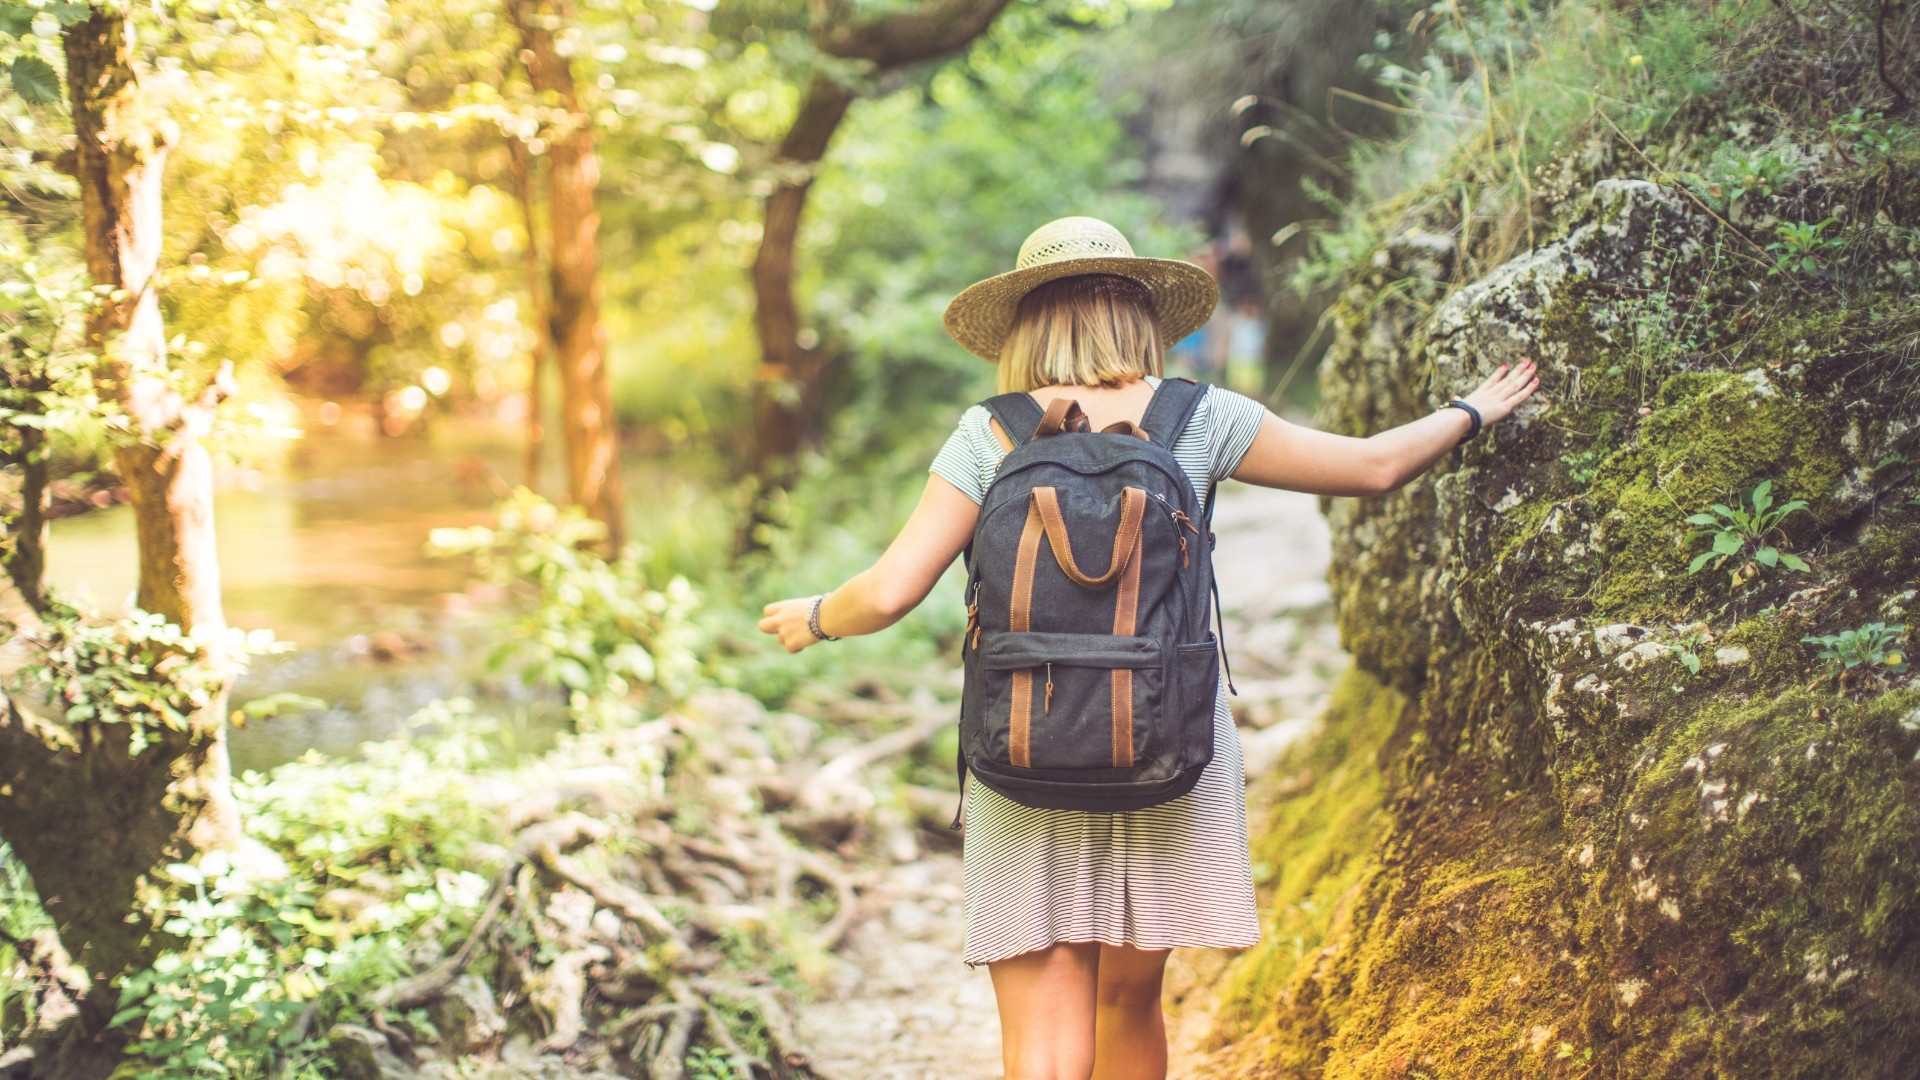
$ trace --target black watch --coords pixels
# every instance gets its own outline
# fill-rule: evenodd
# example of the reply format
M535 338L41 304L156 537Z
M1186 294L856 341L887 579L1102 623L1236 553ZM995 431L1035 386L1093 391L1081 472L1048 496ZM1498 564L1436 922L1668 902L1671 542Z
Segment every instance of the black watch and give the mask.
M1457 407L1466 411L1471 419L1471 426L1468 432L1459 439L1456 445L1462 444L1478 436L1482 428L1482 416L1475 407L1463 400L1457 398L1448 402L1444 407Z

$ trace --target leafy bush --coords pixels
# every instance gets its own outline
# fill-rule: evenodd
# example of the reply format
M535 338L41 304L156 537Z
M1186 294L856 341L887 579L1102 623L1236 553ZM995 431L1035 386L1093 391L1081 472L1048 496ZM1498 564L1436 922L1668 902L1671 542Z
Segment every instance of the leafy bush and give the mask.
M524 677L563 686L580 714L589 701L609 702L655 689L674 695L687 690L698 667L689 617L700 600L685 578L674 576L660 589L649 584L644 551L634 544L610 561L593 548L605 538L604 526L573 507L562 510L522 487L500 506L498 526L434 529L429 544L437 555L469 555L482 579L511 591L519 601L519 615L506 627L492 663L516 668Z
M477 916L490 881L475 844L493 837L489 821L472 802L473 776L488 763L490 722L458 701L435 704L409 720L401 737L364 744L361 760L333 762L315 756L235 782L251 839L265 846L232 858L221 851L169 869L174 898L157 902L158 925L181 942L148 968L123 977L117 1022L132 1031L130 1075L145 1080L183 1080L204 1077L330 1077L323 1036L332 1023L362 1019L370 995L430 959L438 940L461 935ZM412 737L426 727L439 731L431 740Z
M38 647L35 658L0 685L8 694L46 703L69 724L98 723L129 725L132 754L139 755L159 731L183 732L223 694L230 681L252 656L284 651L292 646L275 639L271 631L223 630L214 642L207 634L191 635L158 614L136 610L121 619L103 620L91 613L57 603L42 619L34 640Z

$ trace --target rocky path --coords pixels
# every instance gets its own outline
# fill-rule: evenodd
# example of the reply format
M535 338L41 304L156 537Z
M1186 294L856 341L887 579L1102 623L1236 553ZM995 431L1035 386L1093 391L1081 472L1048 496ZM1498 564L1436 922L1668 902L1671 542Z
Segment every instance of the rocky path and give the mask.
M988 972L962 965L962 866L957 852L931 852L876 871L863 894L860 913L822 994L799 1011L800 1034L812 1047L823 1071L837 1080L976 1080L1000 1076L998 1024ZM1219 539L1216 560L1226 613L1226 640L1238 695L1232 702L1251 776L1269 769L1287 745L1305 734L1324 707L1327 689L1342 660L1331 619L1325 574L1329 555L1327 527L1312 496L1232 485L1223 490L1214 523ZM1197 1052L1210 1024L1207 987L1228 958L1223 952L1182 950L1170 967L1168 993L1186 1003L1169 1014L1177 1077L1182 1059Z

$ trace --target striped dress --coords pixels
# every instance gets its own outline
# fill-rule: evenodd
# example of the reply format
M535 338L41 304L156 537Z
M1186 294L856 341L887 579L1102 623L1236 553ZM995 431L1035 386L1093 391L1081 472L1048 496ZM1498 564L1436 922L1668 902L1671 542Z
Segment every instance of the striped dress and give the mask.
M1224 682L1216 699L1216 753L1193 790L1177 799L1141 810L1107 813L1030 808L970 779L965 800L964 862L966 937L963 959L970 966L1001 960L1061 942L1100 942L1149 949L1250 946L1260 939L1247 837L1242 756ZM1209 480L1222 480L1239 465L1266 414L1263 404L1221 387L1210 387L1173 451L1204 506ZM983 407L975 405L965 413L929 469L980 503L1002 457Z

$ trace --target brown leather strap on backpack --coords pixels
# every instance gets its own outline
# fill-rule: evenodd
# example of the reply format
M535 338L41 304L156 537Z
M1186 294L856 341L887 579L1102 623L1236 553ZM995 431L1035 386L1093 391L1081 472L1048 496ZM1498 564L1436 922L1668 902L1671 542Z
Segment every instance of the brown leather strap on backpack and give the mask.
M1055 488L1048 486L1037 486L1032 489L1032 500L1029 516L1029 529L1034 516L1038 517L1058 563L1070 580L1086 588L1101 588L1114 581L1126 568L1137 549L1147 497L1145 490L1129 486L1124 489L1121 519L1115 534L1112 557L1108 570L1097 578L1087 575L1077 566Z
M1151 442L1149 434L1143 429L1130 420L1120 420L1112 423L1101 429L1102 433L1132 435Z
M1090 422L1076 400L1061 397L1050 402L1032 437L1036 439L1055 435L1065 431L1085 433L1091 431Z
M1133 730L1133 669L1120 667L1110 672L1110 690L1112 765L1117 768L1131 767L1134 763ZM1113 632L1117 636L1133 636L1136 632L1144 535L1136 534L1131 555L1117 592Z
M1037 511L1031 504L1018 547L1009 606L1009 630L1026 633L1031 627L1032 594L1039 549L1044 527ZM1030 738L1033 670L1027 667L1013 672L1010 689L1009 741L1008 750L1010 764L1022 768L1030 768Z

